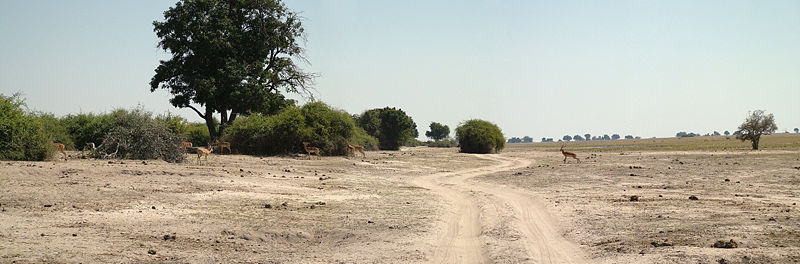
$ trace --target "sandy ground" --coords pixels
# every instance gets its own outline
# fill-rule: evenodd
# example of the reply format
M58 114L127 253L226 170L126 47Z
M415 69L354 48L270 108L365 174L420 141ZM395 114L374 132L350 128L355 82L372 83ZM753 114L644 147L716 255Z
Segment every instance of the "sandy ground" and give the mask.
M560 153L509 147L502 155L471 155L456 153L456 149L437 149L421 147L395 152L367 152L367 159L336 157L308 160L303 157L255 157L236 155L212 155L208 162L176 164L153 161L73 160L53 162L0 162L0 263L61 262L328 263L790 263L800 260L800 176L798 152L746 152L706 153L694 152L578 153L583 163L562 164ZM734 249L711 248L715 241L734 239L739 245Z

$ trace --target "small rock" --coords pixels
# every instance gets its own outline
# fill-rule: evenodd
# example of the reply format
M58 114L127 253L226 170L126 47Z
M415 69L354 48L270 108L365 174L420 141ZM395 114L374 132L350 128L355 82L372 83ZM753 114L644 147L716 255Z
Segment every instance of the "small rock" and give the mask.
M163 236L163 240L167 241L172 240L174 241L176 238L175 234L167 234Z
M285 207L288 206L288 202L285 202L280 205Z
M367 223L371 224L375 223L373 221L369 220L368 219Z
M773 217L770 217L768 220L769 221L774 222L777 220Z
M151 209L155 210L157 208L154 206L152 206Z
M713 244L712 247L717 248L737 248L739 244L732 239L729 241L718 241Z
M156 253L156 251L152 249L149 249L147 253L151 255L155 255Z
M694 196L696 195L692 195L688 198L691 200L698 200L698 197Z
M73 237L77 237L77 234L73 233L72 235Z
M725 178L727 179L723 180L726 182L730 182L730 179Z
M639 199L640 198L636 195L630 196L630 201L638 201Z
M660 247L673 246L673 244L672 242L665 239L663 242L659 242L657 241L651 242L651 246L652 245L655 247Z
M271 209L272 207L272 205L270 204L265 204L264 207L266 209Z

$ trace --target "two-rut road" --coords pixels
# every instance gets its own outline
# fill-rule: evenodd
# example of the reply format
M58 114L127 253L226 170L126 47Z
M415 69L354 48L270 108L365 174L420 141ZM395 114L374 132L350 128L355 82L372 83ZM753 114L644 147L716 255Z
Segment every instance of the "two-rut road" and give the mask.
M512 214L512 228L522 234L520 240L527 252L528 260L533 263L584 263L583 254L578 246L562 237L556 220L547 211L545 204L535 195L515 188L470 180L471 178L483 175L522 168L528 165L530 161L495 155L479 155L478 157L489 159L498 163L489 166L454 172L440 173L418 177L413 182L420 186L431 190L444 198L449 204L449 209L442 219L446 224L442 234L435 243L430 261L434 263L484 263L491 262L488 256L488 251L481 239L481 231L486 225L487 219L481 219L481 203L487 202L512 209L505 213ZM490 195L495 199L478 199L475 195Z

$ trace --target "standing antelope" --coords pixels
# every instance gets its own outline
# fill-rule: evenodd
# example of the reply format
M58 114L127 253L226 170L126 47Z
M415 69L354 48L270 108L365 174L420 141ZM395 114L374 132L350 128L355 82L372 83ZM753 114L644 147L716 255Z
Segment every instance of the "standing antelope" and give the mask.
M345 141L348 146L348 156L351 151L353 154L353 156L355 156L355 152L356 150L362 153L363 157L366 158L364 150L364 147L360 145L351 145L349 141Z
M302 142L304 146L304 148L308 155L307 156L310 160L311 154L311 153L315 153L319 159L320 157L320 149L316 147L311 147L307 146L311 143L307 142Z
M582 162L578 159L576 154L571 152L565 151L564 150L564 146L563 144L560 150L562 154L563 156L564 154L564 163L566 163L567 158L570 157L575 159L579 162L578 163Z
M200 159L204 154L206 158L206 161L208 161L208 157L211 152L213 152L213 146L209 146L209 148L207 149L203 147L197 147L198 161L198 163L201 163L201 159Z
M224 149L228 148L229 154L232 152L230 147L231 145L231 143L229 142L220 142L219 140L215 140L216 145L220 148L220 153L224 153Z
M65 145L61 143L53 143L53 144L57 149L59 151L62 153L65 161L67 160L67 154L65 152Z
M192 148L193 146L192 142L182 142L180 143L183 148L184 152L187 152L187 148Z

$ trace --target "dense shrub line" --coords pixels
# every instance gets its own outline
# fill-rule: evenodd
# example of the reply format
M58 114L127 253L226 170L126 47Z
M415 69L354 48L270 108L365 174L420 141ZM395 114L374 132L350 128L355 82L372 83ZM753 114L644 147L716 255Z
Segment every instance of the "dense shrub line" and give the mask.
M0 159L5 160L21 160L32 161L49 159L53 153L53 146L50 144L52 136L48 135L41 120L37 118L34 114L26 112L23 108L25 104L18 94L7 96L0 94Z

